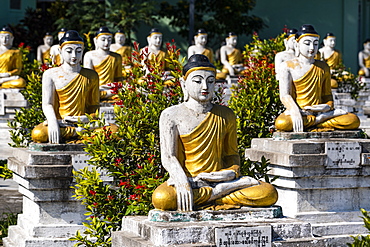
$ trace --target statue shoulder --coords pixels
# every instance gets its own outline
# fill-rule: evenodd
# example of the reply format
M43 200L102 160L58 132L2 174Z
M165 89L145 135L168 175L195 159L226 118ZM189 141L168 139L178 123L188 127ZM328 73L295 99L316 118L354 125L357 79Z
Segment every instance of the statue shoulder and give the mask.
M325 71L326 71L330 72L330 68L325 61L317 60L315 60L314 65L318 67L319 67Z
M233 110L230 108L226 106L220 105L215 104L213 107L212 112L217 114L228 120L234 121L236 120L236 116Z
M98 80L99 78L98 73L94 70L86 68L81 68L80 73L82 75L86 77L94 80L94 79Z
M110 54L109 55L117 59L121 57L121 55L115 52L110 51Z

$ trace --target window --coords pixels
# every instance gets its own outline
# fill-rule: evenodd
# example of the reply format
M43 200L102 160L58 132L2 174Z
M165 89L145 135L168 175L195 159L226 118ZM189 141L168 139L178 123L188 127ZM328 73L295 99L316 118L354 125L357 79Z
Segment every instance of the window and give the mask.
M10 0L10 9L16 9L20 10L21 8L21 0Z

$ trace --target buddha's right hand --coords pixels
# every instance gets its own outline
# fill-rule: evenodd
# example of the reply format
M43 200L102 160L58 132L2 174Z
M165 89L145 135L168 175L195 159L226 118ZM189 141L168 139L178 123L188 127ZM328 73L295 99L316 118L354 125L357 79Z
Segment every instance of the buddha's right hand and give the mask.
M48 133L49 143L59 144L60 133L60 129L58 123L55 123L51 124L50 120L48 123Z
M303 123L302 116L299 110L297 111L299 112L294 111L290 111L292 112L290 113L293 125L293 132L303 132Z
M178 211L192 211L193 209L193 195L191 186L186 176L185 175L185 179L183 178L176 178L174 181L177 195L177 199Z

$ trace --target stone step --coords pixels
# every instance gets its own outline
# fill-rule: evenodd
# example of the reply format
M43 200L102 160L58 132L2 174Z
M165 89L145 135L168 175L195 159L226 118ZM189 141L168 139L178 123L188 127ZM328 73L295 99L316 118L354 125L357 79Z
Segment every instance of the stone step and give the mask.
M364 234L368 233L368 230L364 227L364 223L362 222L334 222L332 223L331 223L312 224L312 231L315 236L322 236L343 235L353 235Z
M322 237L317 237L301 239L292 239L281 241L276 241L272 242L272 246L275 247L311 247L313 246L318 247L348 247L347 243L349 243L353 242L353 239L348 235L336 235L338 236Z

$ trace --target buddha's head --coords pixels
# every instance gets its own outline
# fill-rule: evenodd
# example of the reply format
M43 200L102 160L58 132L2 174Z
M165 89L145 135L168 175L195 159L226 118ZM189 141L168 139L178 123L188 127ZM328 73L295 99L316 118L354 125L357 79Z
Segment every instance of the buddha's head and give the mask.
M336 38L334 34L332 33L327 33L324 38L323 41L324 46L330 47L330 48L334 49L334 48L336 44Z
M295 34L296 43L295 50L297 56L302 56L308 58L314 58L318 50L319 42L319 37L320 37L312 25L306 24L301 26L300 30Z
M8 48L12 48L11 47L13 43L14 38L12 30L8 27L3 27L0 31L0 46L4 46Z
M52 46L53 42L53 35L52 37L51 33L47 32L44 37L43 39L44 43L44 45L51 46Z
M363 42L363 46L365 50L370 51L370 39L367 39Z
M286 34L286 38L284 40L284 44L286 48L286 50L292 49L293 51L294 49L295 38L295 34L296 34L298 30L294 28L291 29L290 28Z
M115 39L115 43L122 45L124 45L126 40L126 37L123 31L122 30L118 30L115 34L114 39Z
M235 33L231 32L230 31L226 37L225 42L226 40L226 45L234 47L237 45L237 35Z
M162 44L162 33L156 28L152 28L148 36L147 37L148 46L153 46L159 50Z
M98 31L97 30L96 35L94 39L96 50L100 49L105 51L109 51L110 46L112 42L112 34L108 28L104 26L105 27L100 27Z
M203 29L199 29L195 35L194 38L195 45L199 45L204 46L207 44L207 40L208 36L207 32Z
M209 60L205 55L198 54L194 54L189 58L188 62L184 65L183 70L183 76L180 80L183 92L184 92L184 101L188 101L190 97L191 98L199 102L203 102L212 101L215 89L215 80L216 68Z
M82 37L80 37L77 31L73 30L68 30L64 35L59 42L60 47L59 48L60 52L63 62L73 66L74 65L79 65L82 59L84 44Z
M58 35L58 40L59 42L64 35L67 30L68 29L62 28L59 30L57 37Z

